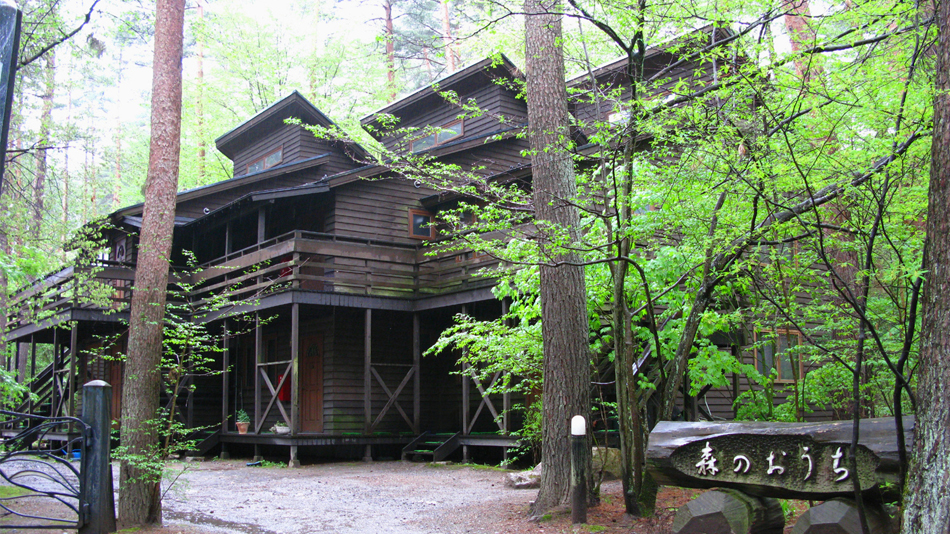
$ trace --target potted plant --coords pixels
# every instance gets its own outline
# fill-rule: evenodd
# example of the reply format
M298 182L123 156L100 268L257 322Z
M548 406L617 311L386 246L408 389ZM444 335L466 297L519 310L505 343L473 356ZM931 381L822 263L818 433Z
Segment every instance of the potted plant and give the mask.
M249 426L250 421L249 416L246 411L242 409L238 409L235 414L235 423L238 430L239 434L246 434Z
M277 421L270 429L276 434L290 434L290 428L282 421Z

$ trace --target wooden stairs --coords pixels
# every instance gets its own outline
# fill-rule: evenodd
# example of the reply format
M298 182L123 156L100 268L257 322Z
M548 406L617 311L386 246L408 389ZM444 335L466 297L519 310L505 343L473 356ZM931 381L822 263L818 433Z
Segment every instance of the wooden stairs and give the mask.
M401 456L402 461L421 459L433 462L438 462L443 460L460 447L461 432L454 434L439 434L424 432L403 448Z

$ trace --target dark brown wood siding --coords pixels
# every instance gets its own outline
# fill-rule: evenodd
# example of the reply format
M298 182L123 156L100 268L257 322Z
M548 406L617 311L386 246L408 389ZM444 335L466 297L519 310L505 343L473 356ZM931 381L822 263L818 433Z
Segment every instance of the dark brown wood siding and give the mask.
M236 154L233 160L235 177L247 174L247 165L252 162L282 147L283 151L281 165L305 158L301 150L301 140L305 135L311 137L313 136L300 126L285 124L274 130L268 132L255 142Z
M418 244L421 240L409 238L409 209L423 209L418 200L435 192L427 187L417 187L407 179L399 177L352 181L334 190L334 212L328 221L327 232L339 235L381 240L392 242L411 244Z
M331 342L325 343L324 372L324 432L336 434L365 432L364 393L364 340L365 310L350 308L334 308ZM411 368L412 360L412 323L410 314L374 310L372 314L372 332L371 351L374 368L390 391L394 392ZM374 432L401 432L410 433L411 429L393 406L375 428ZM372 383L372 417L374 421L389 398L374 376ZM403 389L398 398L399 404L411 419L413 403L411 383Z
M462 139L480 137L523 124L526 120L526 105L523 100L519 100L513 92L499 85L486 85L468 93L458 95L463 103L473 99L484 113L477 117L464 118ZM441 126L458 119L465 112L459 107L446 101L425 113L411 117L403 117L399 124L400 128L423 128L427 126ZM408 150L408 142L404 141L402 136L386 136L381 140L388 150Z

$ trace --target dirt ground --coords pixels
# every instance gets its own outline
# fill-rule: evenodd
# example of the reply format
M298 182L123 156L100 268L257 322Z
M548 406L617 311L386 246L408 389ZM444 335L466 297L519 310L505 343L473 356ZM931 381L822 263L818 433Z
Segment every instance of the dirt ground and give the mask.
M537 490L517 490L506 487L504 481L506 471L487 467L394 462L315 464L296 469L281 467L247 467L244 461L231 460L185 465L186 471L164 501L166 524L162 529L138 530L144 534L206 534L228 532L293 534L298 533L340 533L453 534L616 532L648 534L669 532L675 510L690 499L693 491L666 487L660 497L662 506L656 519L634 521L624 515L619 481L604 482L602 504L589 510L588 524L594 528L572 526L568 513L556 514L539 522L527 521L526 511Z
M217 460L196 463L169 462L173 473L180 476L163 500L165 526L124 530L138 534L210 534L233 533L260 534L334 533L451 534L549 534L597 532L635 534L669 534L676 510L698 494L698 490L663 487L658 497L657 514L652 518L635 520L624 514L621 487L618 481L603 482L601 504L589 509L587 525L571 525L569 513L555 513L535 523L526 518L527 509L537 490L514 490L504 485L506 471L489 467L380 461L369 463L320 463L293 469L267 461L265 466L247 466L247 460ZM794 522L787 522L786 533Z

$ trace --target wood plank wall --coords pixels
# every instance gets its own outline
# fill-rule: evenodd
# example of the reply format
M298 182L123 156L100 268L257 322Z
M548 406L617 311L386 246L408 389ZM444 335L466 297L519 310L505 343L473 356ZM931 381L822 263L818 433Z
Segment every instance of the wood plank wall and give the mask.
M526 122L527 115L525 102L518 99L515 93L499 85L491 84L458 95L463 102L472 98L485 113L477 117L464 119L463 138L483 136L493 132ZM401 117L400 128L422 128L426 126L441 126L455 120L464 112L457 106L443 101L429 111L408 117ZM403 135L391 135L380 139L388 150L408 149L408 144L403 139ZM505 117L506 125L501 122L498 116Z

